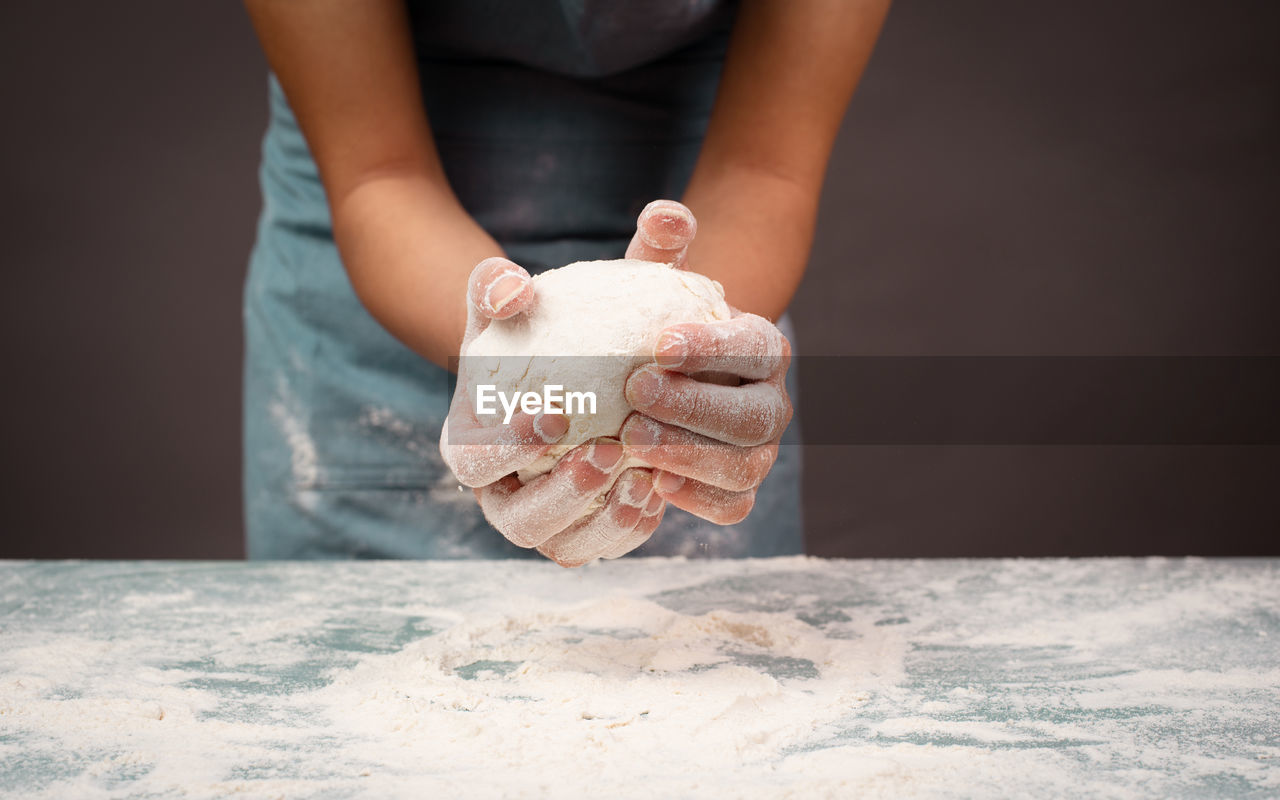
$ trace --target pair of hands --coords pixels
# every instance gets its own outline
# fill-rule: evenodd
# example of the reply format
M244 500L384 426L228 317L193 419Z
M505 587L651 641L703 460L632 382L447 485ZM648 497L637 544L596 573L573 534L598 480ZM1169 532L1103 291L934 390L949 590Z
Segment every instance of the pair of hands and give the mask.
M489 522L517 546L532 548L563 566L578 566L598 558L617 558L643 544L660 524L668 503L719 525L744 520L754 504L755 491L775 462L780 438L793 413L784 383L791 347L784 335L765 318L736 311L730 320L674 325L664 330L656 344L653 361L631 373L624 393L633 410L615 439L599 439L572 449L547 473L523 484L513 473L535 461L566 434L570 424L563 415L517 413L508 426L484 427L474 415L465 385L457 387L440 442L444 460L461 483L473 489ZM504 258L488 258L473 269L468 286L468 320L461 352L493 320L508 319L532 309L536 291L526 270ZM697 221L683 204L662 200L649 204L641 214L626 256L684 268ZM608 487L603 505L592 510L598 496Z

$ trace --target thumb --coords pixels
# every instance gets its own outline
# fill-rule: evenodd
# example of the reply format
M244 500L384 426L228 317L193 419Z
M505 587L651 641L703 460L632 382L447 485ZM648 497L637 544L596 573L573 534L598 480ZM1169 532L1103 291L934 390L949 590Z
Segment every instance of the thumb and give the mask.
M693 213L683 204L670 200L656 200L645 207L637 221L637 230L626 252L626 257L667 264L681 269L685 264L688 247L696 235L697 223Z
M528 271L504 257L491 257L482 261L473 269L468 282L466 337L468 341L486 327L491 319L506 319L526 311L530 308L534 297L534 289Z

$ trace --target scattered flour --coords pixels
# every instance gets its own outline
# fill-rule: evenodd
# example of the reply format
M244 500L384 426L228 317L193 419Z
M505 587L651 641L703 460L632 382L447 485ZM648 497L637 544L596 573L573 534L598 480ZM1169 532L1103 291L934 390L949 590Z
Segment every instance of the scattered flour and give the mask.
M1280 562L1183 560L846 562L790 558L734 561L646 559L600 564L570 573L539 562L268 564L0 564L0 796L301 797L544 796L664 797L1147 796L1268 797L1280 794Z
M831 638L791 614L714 611L698 615L681 614L646 600L617 596L562 610L519 613L533 603L517 598L511 614L482 614L392 655L368 660L325 690L332 706L350 709L353 722L371 737L466 770L558 762L571 754L583 776L618 768L619 763L686 763L696 745L698 762L708 769L731 769L745 761L761 760L804 742L816 728L867 702L873 689L901 672L901 642L893 631L874 642Z
M319 463L316 446L308 430L306 418L285 379L281 376L277 381L276 395L267 409L289 449L293 482L295 489L308 489L316 486L319 479Z

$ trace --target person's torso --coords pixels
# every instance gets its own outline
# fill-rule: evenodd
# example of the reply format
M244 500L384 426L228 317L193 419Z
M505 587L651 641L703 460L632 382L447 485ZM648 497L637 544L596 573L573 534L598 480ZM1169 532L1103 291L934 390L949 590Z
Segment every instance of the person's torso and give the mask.
M451 184L468 211L533 272L582 258L619 257L640 210L652 199L680 196L692 170L707 125L727 45L733 10L729 3L708 0L666 5L632 0L536 0L514 4L495 0L452 2L421 0L410 4L424 105Z

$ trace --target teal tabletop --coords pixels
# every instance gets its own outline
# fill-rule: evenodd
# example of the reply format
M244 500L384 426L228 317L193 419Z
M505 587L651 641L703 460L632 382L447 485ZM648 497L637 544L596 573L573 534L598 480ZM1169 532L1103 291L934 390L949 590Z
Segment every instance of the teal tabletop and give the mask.
M1280 797L1280 560L1183 559L839 561L797 557L749 561L625 559L572 570L526 561L286 563L0 562L0 794L9 797L790 797Z

